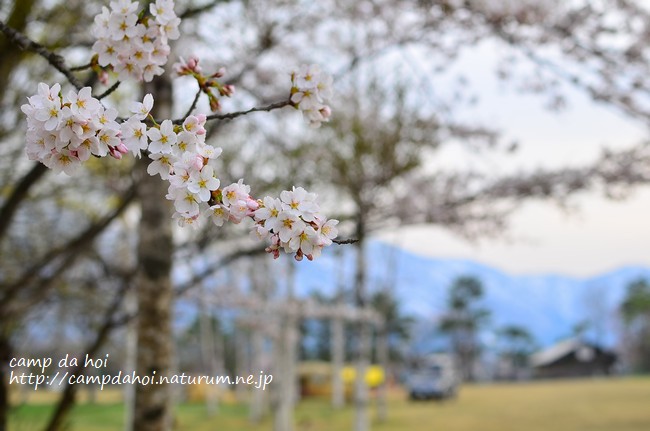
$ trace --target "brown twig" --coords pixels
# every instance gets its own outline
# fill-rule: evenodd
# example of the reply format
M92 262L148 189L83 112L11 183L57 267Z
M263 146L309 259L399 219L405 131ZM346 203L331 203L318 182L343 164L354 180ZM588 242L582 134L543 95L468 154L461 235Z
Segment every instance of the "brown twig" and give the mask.
M230 120L255 112L260 112L262 111L269 112L273 110L282 108L287 106L291 106L292 102L289 100L284 100L286 101L276 102L266 106L258 107L253 107L248 110L244 111L238 111L230 113L222 114L215 114L207 116L207 120ZM177 119L173 120L173 124L182 124L185 119Z
M71 69L69 70L73 72L82 71L91 67L92 67L92 62L79 66L69 68Z
M43 164L38 162L33 164L32 168L20 179L9 195L0 209L0 241L1 241L11 223L16 212L19 208L20 204L28 197L29 191L33 185L37 183L40 179L49 170Z
M199 99L202 92L202 91L201 87L197 92L191 105L186 113L183 117L183 121L188 117L189 117L193 110L195 109Z
M97 96L95 97L99 100L100 100L115 92L121 83L121 81L116 81L113 85L104 92Z
M135 198L135 188L131 187L122 196L121 202L115 210L103 218L92 224L64 245L52 249L44 256L25 270L17 280L10 284L2 286L2 301L7 304L25 287L38 280L43 277L43 269L56 260L61 259L59 267L63 270L70 266L71 262L109 226L115 218L119 216ZM49 285L45 282L40 282L44 289ZM45 277L46 280L52 280L54 277ZM7 310L0 309L0 315ZM53 268L52 273L56 272Z
M359 242L359 239L353 239L349 238L351 239L339 240L332 240L332 242L337 244L340 245L353 244Z
M187 291L229 264L241 258L254 256L263 254L265 251L266 245L258 245L247 249L238 250L222 257L214 264L200 273L196 274L189 280L177 286L175 293L176 296L183 296Z

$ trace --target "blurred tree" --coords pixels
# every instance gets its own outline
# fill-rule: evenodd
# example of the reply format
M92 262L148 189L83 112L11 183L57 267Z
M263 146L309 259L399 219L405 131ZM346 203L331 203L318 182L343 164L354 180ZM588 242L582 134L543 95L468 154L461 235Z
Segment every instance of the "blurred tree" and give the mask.
M630 283L627 287L626 295L620 309L625 325L627 336L632 352L632 370L639 372L646 372L650 371L650 283L644 279L640 279Z
M399 303L391 293L385 290L381 290L371 295L370 302L371 308L375 310L384 318L385 322L382 328L375 334L375 338L381 336L385 336L387 340L388 354L388 361L398 361L404 358L400 347L409 336L411 326L415 320L412 316L405 315L401 309ZM374 349L373 354L373 362L380 362L378 358L380 354L377 350L378 346L376 342L373 342ZM378 332L384 332L380 335Z
M303 319L300 323L300 335L301 339L300 350L300 360L311 360L330 361L332 357L332 352L331 348L332 340L331 332L332 332L330 320L312 319ZM309 295L313 301L318 304L335 305L335 298L330 298L318 291L314 291Z
M454 280L449 291L447 303L448 311L442 318L439 327L442 332L449 334L451 341L451 346L456 357L462 378L469 381L474 381L476 377L475 370L481 349L480 342L478 338L479 333L489 321L490 313L487 309L481 307L480 303L484 294L482 283L479 279L469 276L461 276Z
M518 379L528 364L528 357L535 351L536 345L534 338L530 332L524 327L516 325L508 325L499 329L497 333L499 346L499 353L501 360L506 363L510 375L501 376L510 379Z

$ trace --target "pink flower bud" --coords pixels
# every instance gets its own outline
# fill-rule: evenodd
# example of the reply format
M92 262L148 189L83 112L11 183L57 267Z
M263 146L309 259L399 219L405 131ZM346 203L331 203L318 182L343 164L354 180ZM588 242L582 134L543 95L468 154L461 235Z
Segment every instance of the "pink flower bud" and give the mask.
M329 119L329 118L331 115L331 109L329 106L325 105L319 111L323 118L325 120Z
M221 108L221 106L218 99L215 97L211 97L209 101L211 111L215 112L220 110Z
M199 59L195 56L191 55L193 56L190 56L187 62L187 68L191 70L195 70L198 66Z
M119 153L124 154L125 154L129 152L128 148L123 144L125 143L120 142L116 148Z
M224 85L223 88L222 95L227 97L231 97L234 94L235 90L235 86L233 85L227 84L229 85Z
M122 153L118 152L115 147L109 147L109 154L114 158L118 160L120 160L122 157Z
M253 211L258 209L259 207L259 203L251 197L249 196L247 199L246 203L248 208Z

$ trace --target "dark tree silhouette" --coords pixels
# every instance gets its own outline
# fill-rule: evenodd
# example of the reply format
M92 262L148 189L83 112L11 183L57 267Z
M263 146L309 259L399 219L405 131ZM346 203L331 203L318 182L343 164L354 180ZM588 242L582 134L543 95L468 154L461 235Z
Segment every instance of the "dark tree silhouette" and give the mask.
M639 372L646 372L650 371L650 283L644 279L640 279L630 283L627 287L626 296L621 306L621 313L624 321L631 352L631 365L633 370Z
M487 309L481 307L480 302L484 293L481 281L474 277L468 276L460 276L452 283L447 301L448 309L447 314L441 319L440 330L450 336L452 348L458 362L462 378L472 382L476 377L475 372L476 362L480 353L480 343L478 338L479 330L489 321L490 313Z

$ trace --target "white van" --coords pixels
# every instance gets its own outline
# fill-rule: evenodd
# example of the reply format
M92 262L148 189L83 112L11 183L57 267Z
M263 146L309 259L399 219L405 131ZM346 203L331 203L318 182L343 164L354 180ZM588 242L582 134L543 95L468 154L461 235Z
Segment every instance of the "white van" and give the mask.
M441 399L454 398L457 394L459 379L455 362L452 355L448 354L433 354L426 357L416 368L412 369L407 378L407 385L410 400L427 399Z

